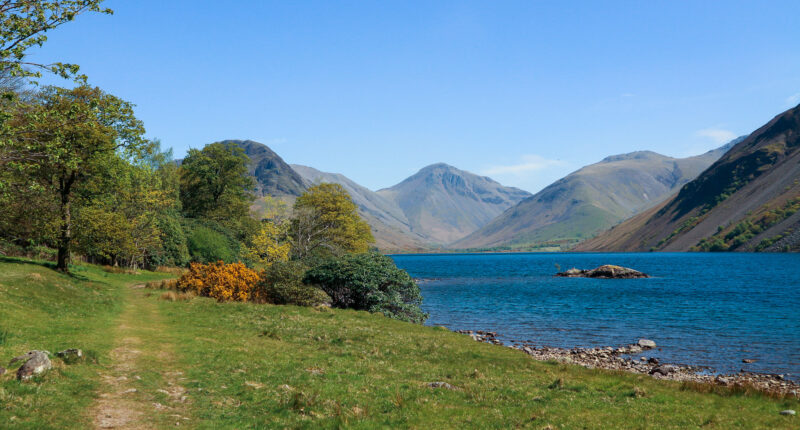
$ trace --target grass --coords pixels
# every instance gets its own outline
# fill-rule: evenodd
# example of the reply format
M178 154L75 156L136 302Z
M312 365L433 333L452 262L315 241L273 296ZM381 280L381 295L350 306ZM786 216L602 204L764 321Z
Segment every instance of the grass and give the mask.
M0 261L0 316L4 322L14 318L5 344L0 345L0 357L4 360L28 349L56 349L76 346L94 350L100 364L63 365L34 382L22 384L8 378L0 380L0 427L83 428L91 421L92 406L103 387L96 374L113 366L109 352L122 339L140 339L141 356L127 372L141 377L131 384L139 391L133 398L141 405L163 404L166 412L148 411L151 427L174 426L177 414L192 428L536 428L797 428L797 418L778 415L781 409L798 409L798 400L774 399L716 389L704 394L703 388L656 380L647 376L586 369L578 366L534 361L519 351L475 342L445 329L412 325L364 312L218 302L203 298L174 299L160 291L123 288L127 284L161 276L156 274L123 275L84 266L79 273L84 279L67 278L39 265ZM180 401L162 392L179 384L187 399ZM428 383L442 381L456 389L430 388ZM40 275L39 285L27 282L32 273ZM30 312L35 318L21 319Z

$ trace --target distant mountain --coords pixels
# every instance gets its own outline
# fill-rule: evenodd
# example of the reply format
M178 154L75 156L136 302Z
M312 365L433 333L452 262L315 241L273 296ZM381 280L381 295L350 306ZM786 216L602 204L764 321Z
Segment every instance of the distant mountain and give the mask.
M529 196L528 192L512 187L506 187L487 177L479 176L442 163L438 163L424 168L395 186L377 191L378 195L396 204L404 215L412 232L436 244L445 244L461 238L483 226L505 210Z
M587 251L638 251L655 250L672 251L705 250L767 251L800 250L800 105L781 114L737 144L702 174L681 188L679 192L664 203L630 219L593 239L580 244L576 249Z
M302 176L305 181L311 184L325 183L333 183L340 184L350 195L354 202L358 206L359 214L371 227L378 248L385 251L419 251L429 247L426 240L413 232L402 210L392 201L358 184L341 174L323 172L307 166L297 165L290 165L294 170Z
M608 157L597 163L584 167L557 181L533 196L522 201L477 231L450 245L456 249L501 247L558 250L567 248L582 240L590 237L637 213L661 202L679 188L694 178L714 162L742 137L724 146L701 155L682 159L669 157L649 151L642 151Z
M278 197L289 196L300 196L308 185L300 175L295 171L277 154L264 144L250 140L225 140L220 142L224 144L234 144L242 148L250 160L248 167L250 174L254 177L256 184L256 192L262 196L269 195Z

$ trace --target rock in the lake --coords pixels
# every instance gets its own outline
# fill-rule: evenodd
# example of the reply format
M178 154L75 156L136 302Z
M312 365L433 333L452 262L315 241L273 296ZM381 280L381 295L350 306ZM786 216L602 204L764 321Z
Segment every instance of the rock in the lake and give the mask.
M27 353L21 356L16 357L11 360L10 364L13 364L17 362L24 361L23 365L17 370L17 380L27 380L36 375L41 374L52 368L52 364L49 358L49 352L35 350Z
M743 359L742 362L747 364L751 364L756 362L756 360L754 359Z
M637 345L644 349L651 349L656 348L656 344L654 341L647 339L639 339L637 343Z
M62 359L65 363L70 364L77 362L83 358L83 352L79 349L72 348L70 349L64 350L56 353L56 356Z
M797 414L796 413L794 410L784 410L779 413L782 415L789 415L793 416Z
M591 278L614 279L648 278L649 276L646 274L633 269L623 267L615 265L603 265L591 270L583 270L575 268L567 270L568 271L558 273L554 276L565 277L582 277Z

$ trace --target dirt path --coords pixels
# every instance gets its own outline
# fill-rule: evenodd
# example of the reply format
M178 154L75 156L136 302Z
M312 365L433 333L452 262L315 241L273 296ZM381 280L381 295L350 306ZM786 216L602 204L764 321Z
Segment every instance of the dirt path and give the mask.
M174 346L171 341L169 330L164 324L156 302L146 296L147 292L137 285L127 290L125 308L120 316L114 334L117 344L110 354L111 362L102 376L103 382L99 398L89 411L96 429L146 429L189 424L190 420L184 415L186 403L190 400L181 384L182 373L173 367Z

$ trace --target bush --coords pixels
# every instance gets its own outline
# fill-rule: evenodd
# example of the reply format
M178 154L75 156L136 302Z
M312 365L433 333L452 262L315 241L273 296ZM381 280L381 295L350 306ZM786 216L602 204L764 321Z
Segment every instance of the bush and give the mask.
M314 286L305 284L303 280L307 268L301 263L294 261L288 262L273 262L261 275L261 279L253 291L253 301L283 305L316 306L322 304L330 304L331 298L322 290Z
M209 263L217 261L222 261L227 263L231 263L237 260L238 250L236 243L224 234L205 225L195 224L187 234L187 242L188 250L192 260L203 263Z
M375 253L350 254L334 260L330 260L308 271L304 278L305 283L317 285L330 296L334 307L380 312L391 318L418 323L422 323L428 316L419 308L422 300L419 288L407 272L396 267L391 258Z
M241 263L226 264L221 261L209 264L192 263L188 272L183 275L178 281L177 288L183 291L191 291L200 296L211 297L220 301L248 301L252 289L259 280L258 274Z

